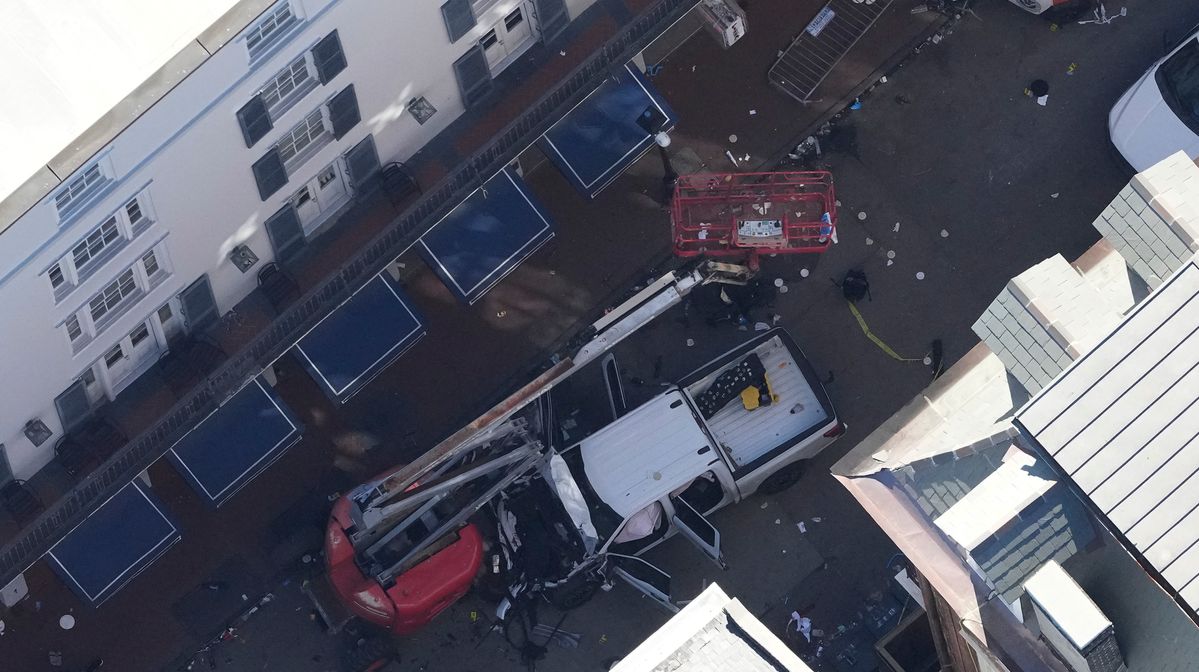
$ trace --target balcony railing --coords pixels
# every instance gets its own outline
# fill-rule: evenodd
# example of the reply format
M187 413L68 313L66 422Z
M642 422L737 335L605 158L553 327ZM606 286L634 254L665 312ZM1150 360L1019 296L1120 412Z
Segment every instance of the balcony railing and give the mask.
M524 112L379 233L349 261L295 303L209 377L192 389L150 428L132 440L0 549L0 585L5 585L34 563L91 511L159 459L173 443L237 389L287 352L303 334L348 298L350 294L406 250L438 220L540 137L550 126L696 4L699 0L662 0L623 26L617 34Z

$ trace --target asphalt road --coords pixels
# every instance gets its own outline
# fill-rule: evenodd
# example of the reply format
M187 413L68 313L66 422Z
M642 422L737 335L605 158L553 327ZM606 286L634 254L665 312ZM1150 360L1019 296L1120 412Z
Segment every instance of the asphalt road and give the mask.
M1128 15L1108 25L1067 26L1058 31L1001 0L979 0L943 41L929 45L862 99L862 109L846 113L826 140L823 161L834 172L842 205L838 245L821 257L765 259L764 274L784 279L789 289L759 315L779 314L820 371L833 372L829 390L849 432L819 457L798 486L778 497L759 497L717 514L714 521L724 533L728 573L706 563L683 540L672 540L650 555L676 578L680 599L714 579L780 633L793 608L812 615L815 627L828 630L852 623L867 596L886 587L885 565L894 548L827 473L830 465L930 382L928 367L893 360L864 337L829 278L840 278L848 268L864 269L872 283L872 300L860 306L872 329L902 355L922 357L933 339L942 339L948 365L978 342L969 326L1012 276L1056 253L1073 260L1099 238L1090 223L1129 178L1107 142L1106 117L1113 102L1160 54L1163 34L1199 22L1199 5L1181 0L1128 3ZM562 627L582 635L579 649L550 648L542 669L593 670L625 652L666 617L649 603L622 586L568 616ZM504 670L526 669L498 635L486 636L487 605L470 597L444 614L430 629L400 644L406 670ZM272 649L296 634L312 654L289 647L287 669L331 670L333 642L317 636L301 607L276 610L260 637L250 622L238 655L214 653L220 670L283 669ZM690 337L701 347L740 336L730 326L709 327L694 319L689 326L667 317L645 355L678 353ZM1021 93L1029 81L1040 78L1051 83L1048 105L1042 108ZM685 127L674 138L678 149L720 140L687 135Z

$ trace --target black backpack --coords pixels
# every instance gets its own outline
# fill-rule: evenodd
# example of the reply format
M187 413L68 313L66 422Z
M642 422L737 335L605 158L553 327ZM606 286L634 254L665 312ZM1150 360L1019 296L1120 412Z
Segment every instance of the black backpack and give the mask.
M843 294L847 301L855 303L864 298L869 296L870 284L864 272L860 270L852 269L847 271L841 284Z

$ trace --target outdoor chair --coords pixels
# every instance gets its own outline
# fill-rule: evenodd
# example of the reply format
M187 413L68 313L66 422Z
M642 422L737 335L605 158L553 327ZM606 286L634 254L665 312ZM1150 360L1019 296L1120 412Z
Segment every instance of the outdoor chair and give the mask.
M298 298L300 294L298 286L294 279L274 262L266 263L258 274L258 285L276 313L280 313L289 305Z
M22 480L11 480L0 488L0 498L6 511L22 526L33 520L44 509L44 505L30 487Z
M395 207L412 196L422 194L423 192L418 182L407 166L401 162L393 162L386 165L381 169L380 178L382 186L387 195L390 202Z
M89 450L76 436L69 434L58 441L55 450L55 459L74 481L79 481L100 465L100 461L95 453Z

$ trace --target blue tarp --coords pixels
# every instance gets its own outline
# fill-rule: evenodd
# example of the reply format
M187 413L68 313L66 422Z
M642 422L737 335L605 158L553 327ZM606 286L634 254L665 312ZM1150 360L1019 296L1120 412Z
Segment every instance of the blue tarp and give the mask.
M654 144L653 133L673 127L678 119L665 100L636 66L627 63L619 74L607 80L548 130L540 140L542 148L559 169L581 192L593 198Z
M95 606L105 601L151 564L180 539L179 530L160 503L137 480L125 487L94 511L80 524L55 545L46 556L53 568L81 598Z
M554 235L549 217L520 178L505 168L468 197L427 232L420 240L422 255L452 292L470 305L475 302Z
M382 271L300 339L295 348L297 356L326 394L336 402L344 403L423 336L425 332L422 321L390 274Z
M181 473L210 504L217 507L265 469L300 439L302 429L287 406L261 378L257 378L233 395L189 432L171 448L169 455Z

